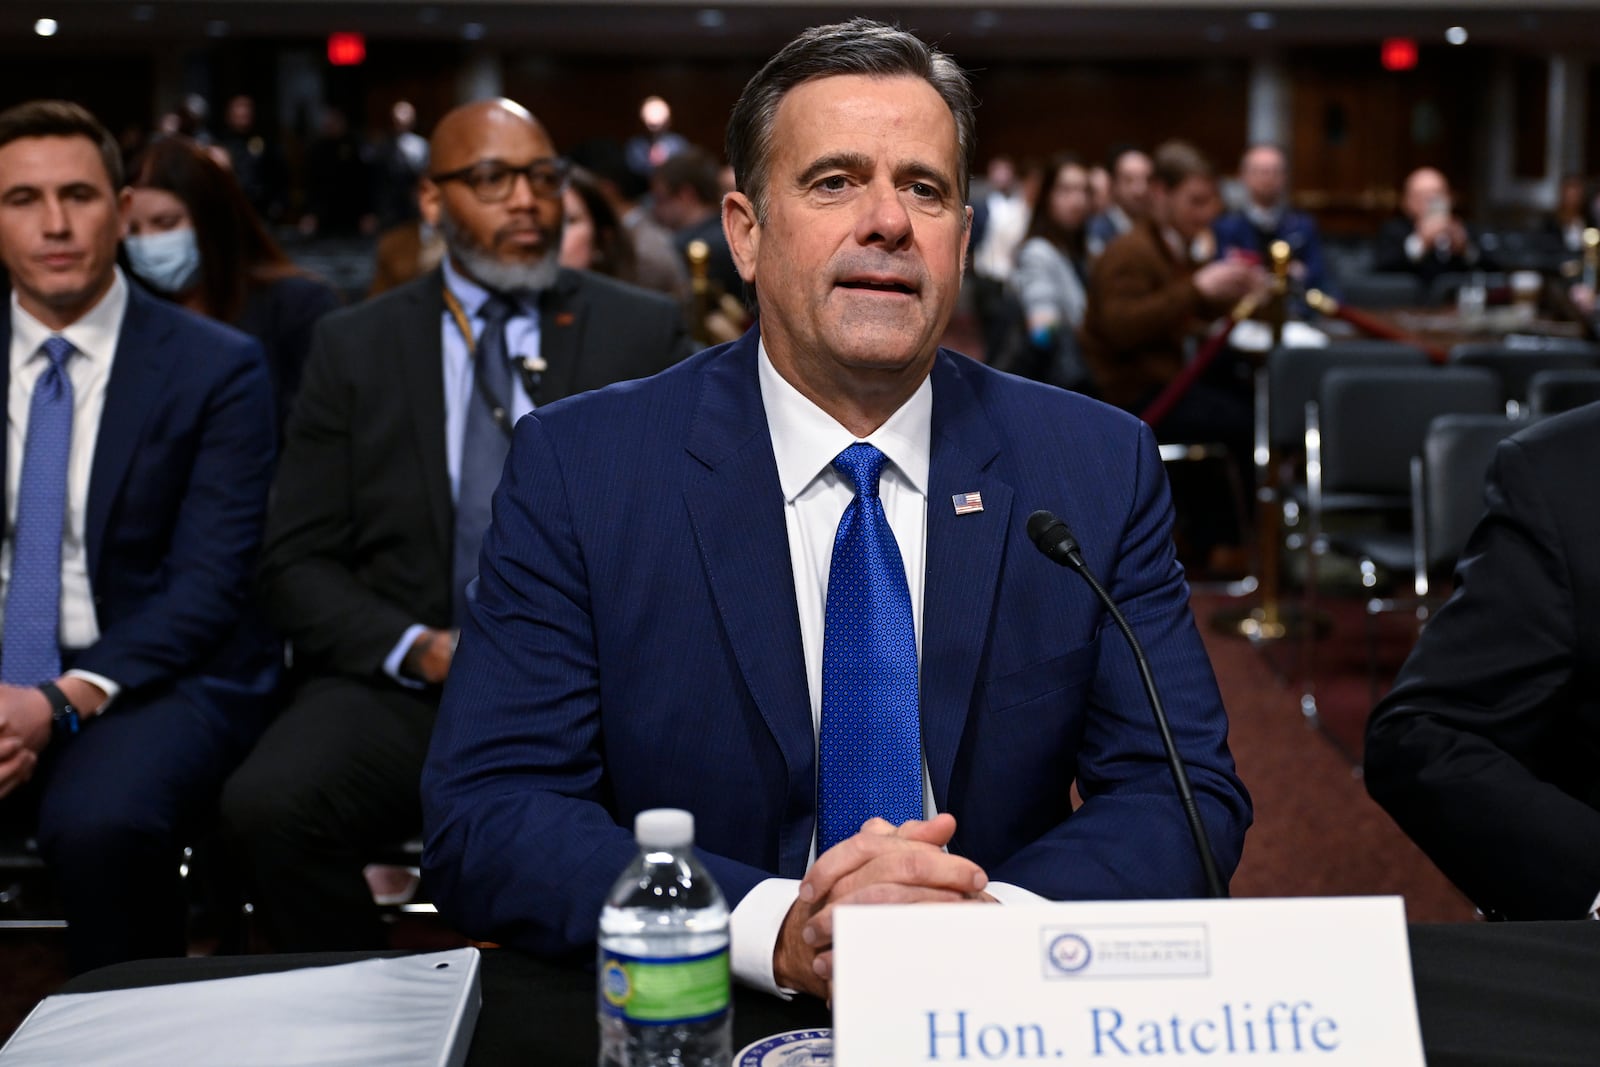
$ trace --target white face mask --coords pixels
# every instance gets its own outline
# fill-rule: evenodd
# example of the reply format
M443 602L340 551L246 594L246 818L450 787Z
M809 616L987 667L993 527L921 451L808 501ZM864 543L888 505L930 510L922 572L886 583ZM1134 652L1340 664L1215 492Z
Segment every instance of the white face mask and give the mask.
M184 292L197 277L201 264L195 231L191 226L162 233L126 237L123 242L132 270L141 280L162 293L172 294Z

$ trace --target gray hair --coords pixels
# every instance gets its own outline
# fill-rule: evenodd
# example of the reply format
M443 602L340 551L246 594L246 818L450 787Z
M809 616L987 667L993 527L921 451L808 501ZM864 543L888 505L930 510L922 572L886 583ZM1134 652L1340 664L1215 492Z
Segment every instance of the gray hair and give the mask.
M908 33L881 22L859 17L849 21L809 28L785 46L747 83L730 116L726 137L726 156L734 171L737 189L750 199L758 220L764 220L774 124L784 96L798 85L819 78L844 75L881 77L910 76L923 78L937 91L955 118L958 150L958 183L961 200L966 202L975 134L977 102L966 76L951 57Z

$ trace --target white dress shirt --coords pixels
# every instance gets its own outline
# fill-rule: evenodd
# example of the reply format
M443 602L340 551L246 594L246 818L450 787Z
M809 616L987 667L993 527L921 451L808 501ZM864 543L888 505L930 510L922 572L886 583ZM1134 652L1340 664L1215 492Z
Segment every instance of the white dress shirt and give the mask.
M927 501L931 446L932 388L931 377L880 427L864 439L856 437L784 379L773 366L762 343L757 375L785 504L785 517L814 732L820 728L824 635L828 578L838 524L856 493L850 481L831 466L835 456L860 439L875 446L888 458L880 476L879 494L906 571L919 664L922 650ZM799 881L772 877L756 885L733 910L730 920L732 971L742 982L783 996L789 992L775 984L771 958L786 914L797 897ZM1013 901L1040 899L1029 891L992 883L987 889L998 899ZM925 818L937 814L925 761L923 774ZM816 859L815 829L808 864Z
M442 369L445 401L445 440L447 464L453 503L458 496L468 405L482 402L476 387L473 351L448 307L441 314ZM485 323L481 313L492 293L463 275L446 256L442 262L444 282L467 314L472 328L474 343L481 334ZM540 320L537 304L528 300L518 299L519 311L504 324L509 356L538 355L541 350ZM384 672L407 688L422 688L421 684L401 673L401 665L412 644L428 628L420 623L409 626L385 659ZM528 395L519 374L511 373L512 394L508 415L513 424L536 406Z
M65 364L74 399L67 487L67 509L62 534L59 642L64 649L86 649L100 638L88 566L86 542L86 511L92 467L107 386L128 301L128 286L119 268L108 291L92 309L59 333L76 348ZM22 308L14 291L10 303L11 341L10 345L5 497L6 521L4 544L0 548L0 615L4 609L4 586L9 583L19 486L33 389L49 362L41 347L55 333ZM121 687L114 681L87 671L72 670L66 673L91 682L113 699Z

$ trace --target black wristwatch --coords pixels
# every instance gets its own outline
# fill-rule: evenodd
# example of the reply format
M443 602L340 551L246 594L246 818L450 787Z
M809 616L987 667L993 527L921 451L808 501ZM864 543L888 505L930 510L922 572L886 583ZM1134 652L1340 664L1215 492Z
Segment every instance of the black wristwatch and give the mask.
M79 711L71 704L64 692L52 682L44 682L37 687L46 697L52 707L52 731L55 736L70 736L78 733L81 726L81 717Z

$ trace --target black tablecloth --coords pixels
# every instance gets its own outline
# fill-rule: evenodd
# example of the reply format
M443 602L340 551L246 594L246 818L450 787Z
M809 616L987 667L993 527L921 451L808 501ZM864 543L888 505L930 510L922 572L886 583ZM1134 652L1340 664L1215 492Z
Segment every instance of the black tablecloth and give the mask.
M1430 1067L1528 1067L1535 1065L1591 1066L1600 1062L1600 922L1419 925L1410 928L1413 973L1424 1044ZM593 973L556 967L506 949L484 951L481 972L483 1003L468 1062L469 1067L593 1067L597 1058ZM141 961L104 968L72 979L60 992L85 992L261 973L298 967L344 963L363 956L322 954ZM828 1025L828 1012L819 1002L804 997L789 1003L740 988L735 991L734 1048L779 1031Z

